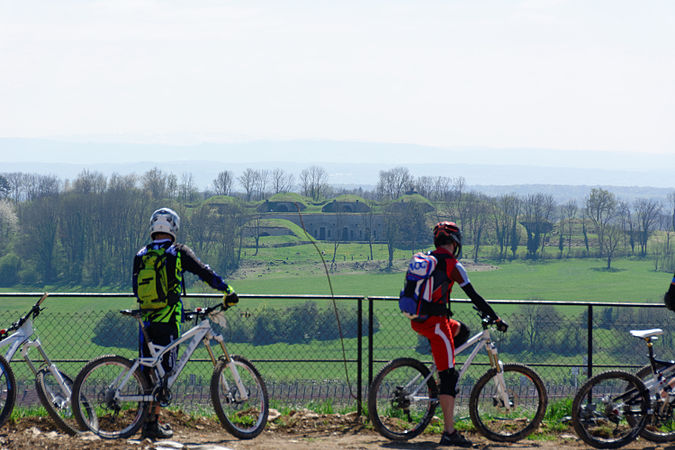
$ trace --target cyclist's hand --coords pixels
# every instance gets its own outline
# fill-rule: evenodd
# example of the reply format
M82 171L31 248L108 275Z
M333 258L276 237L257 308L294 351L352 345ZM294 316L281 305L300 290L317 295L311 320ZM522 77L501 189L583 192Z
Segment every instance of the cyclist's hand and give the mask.
M228 286L224 293L223 300L223 304L225 307L229 307L234 305L238 303L239 299L238 295L234 292L234 289L230 286Z
M499 319L496 319L495 324L498 331L502 332L506 332L508 328L508 324L503 320L501 318L497 318Z

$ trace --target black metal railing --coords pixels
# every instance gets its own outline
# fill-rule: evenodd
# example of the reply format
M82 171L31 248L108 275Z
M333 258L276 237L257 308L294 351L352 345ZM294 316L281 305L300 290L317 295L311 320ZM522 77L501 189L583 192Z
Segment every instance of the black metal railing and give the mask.
M264 376L273 402L303 404L328 401L337 405L355 405L361 411L365 393L377 370L394 357L411 356L427 361L431 360L428 345L411 330L408 320L399 313L396 297L301 295L242 295L239 305L227 312L229 327L222 331L231 353L241 354L252 361ZM553 399L567 395L596 370L617 367L632 370L647 363L644 343L628 335L628 329L663 328L665 332L654 348L659 356L672 359L673 333L669 328L670 318L661 304L630 302L603 302L520 300L495 300L488 301L510 325L509 333L493 333L503 361L529 364L542 376ZM137 325L117 312L135 305L131 293L51 293L44 312L35 321L36 333L50 358L73 379L87 361L102 354L114 353L131 358L137 355ZM175 402L209 408L208 384L211 372L211 362L204 351L197 350L173 389ZM0 328L7 327L29 309L42 293L0 293ZM469 300L453 300L453 315L477 332L479 322ZM25 392L18 398L31 398L32 377L19 352L11 363ZM187 294L184 300L187 308L221 300L219 294ZM479 358L459 383L467 389L485 369L486 361ZM457 364L463 363L462 355L457 355Z

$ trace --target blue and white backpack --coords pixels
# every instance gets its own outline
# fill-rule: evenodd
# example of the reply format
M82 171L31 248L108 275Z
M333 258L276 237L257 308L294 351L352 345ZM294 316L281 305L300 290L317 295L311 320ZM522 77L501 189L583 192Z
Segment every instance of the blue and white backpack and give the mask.
M433 255L420 252L414 255L411 259L405 277L406 281L404 289L401 291L399 299L399 307L402 313L411 320L425 320L428 316L421 314L422 310L422 302L431 302L433 289L433 280L431 276L437 265L438 261Z

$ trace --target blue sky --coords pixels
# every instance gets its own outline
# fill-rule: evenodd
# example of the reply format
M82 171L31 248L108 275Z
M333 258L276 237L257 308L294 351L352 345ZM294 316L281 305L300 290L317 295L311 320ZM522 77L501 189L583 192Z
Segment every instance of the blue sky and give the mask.
M453 148L529 148L574 151L617 151L649 157L675 153L675 2L663 0L643 2L617 0L411 1L350 1L292 0L278 1L96 0L24 1L0 0L0 137L109 142L171 143L232 142L267 140L315 140L402 143ZM0 147L0 161L13 161L13 153Z

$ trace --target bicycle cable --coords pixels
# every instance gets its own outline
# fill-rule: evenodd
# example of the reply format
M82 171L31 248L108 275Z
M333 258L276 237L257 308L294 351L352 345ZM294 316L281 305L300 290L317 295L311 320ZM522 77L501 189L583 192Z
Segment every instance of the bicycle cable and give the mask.
M300 222L303 231L317 252L322 262L328 283L337 324L340 338L344 366L347 384L349 388L349 394L352 399L357 399L356 395L353 392L348 370L344 338L340 319L331 279L330 277L328 268L324 257L314 239L308 232L305 227L303 217L301 213L299 204L295 202L296 209L297 209Z

